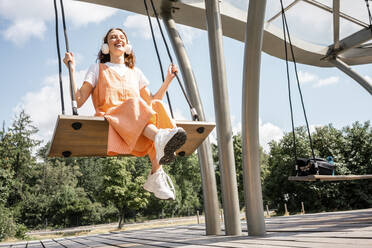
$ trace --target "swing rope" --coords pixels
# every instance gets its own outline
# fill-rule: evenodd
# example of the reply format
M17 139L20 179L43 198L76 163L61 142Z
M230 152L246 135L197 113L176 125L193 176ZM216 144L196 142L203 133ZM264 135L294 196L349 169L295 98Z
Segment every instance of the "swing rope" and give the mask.
M65 113L64 109L63 92L62 86L61 63L61 59L59 43L58 22L58 14L56 0L54 0L55 17L56 23L56 37L57 49L58 57L59 73L60 89L61 93L62 113L63 114ZM72 105L72 111L73 115L78 115L77 108L77 104L74 91L73 92L72 81L72 71L70 61L68 62L68 66L70 85L70 89ZM66 52L69 52L69 45L65 20L65 15L64 11L63 0L60 0L62 19L64 34L66 48Z
M297 149L295 133L293 117L293 113L291 95L290 87L289 72L288 64L287 47L286 33L287 33L291 54L293 61L295 72L298 90L299 92L306 125L311 150L314 163L316 163L314 150L309 126L303 98L298 75L297 66L294 54L293 47L290 36L290 34L286 17L284 9L282 0L280 0L281 6L283 28L284 38L284 42L286 57L287 74L288 86L289 96L290 108L292 124L293 141L294 147L294 151L296 162L297 165ZM296 165L296 170L297 172L297 167L298 166Z
M56 0L54 0L55 19L55 24L56 42L58 58L59 77L60 95L61 102L62 114L63 116L65 113L64 100L63 95L63 91L62 74L61 57L60 50L58 32L59 34L58 27L58 18L57 5Z
M153 42L157 56L160 68L162 79L163 83L165 79L164 74L162 63L158 49L157 44L157 43L154 37L155 37L153 28L151 19L149 14L148 7L146 1L147 0L144 0L145 7L149 23L153 40ZM172 108L170 100L168 90L166 93L167 99L169 106L172 118L174 119L173 109Z
M168 56L172 64L173 64L173 59L171 55L169 47L165 38L165 36L159 20L158 14L154 5L153 0L150 0L151 5L158 24L162 38L168 54ZM183 86L177 73L176 76L178 82L185 97L188 104L194 121L199 119L198 115L195 109L192 105L190 100L187 95ZM154 43L156 42L155 39L154 32L153 34L152 26L149 14L147 5L146 0L144 0L144 2L147 14L150 21L150 24L152 32L152 36ZM160 57L158 52L157 51L158 59L160 62Z
M288 93L289 97L289 101L291 117L292 132L293 138L294 157L295 157L294 163L296 166L296 172L297 170L297 150L295 132L294 123L293 112L293 108L291 98L292 98L291 95L290 78L288 56L286 40L286 33L283 27L284 39L285 57L286 62L287 80ZM282 25L284 28L284 18L282 18ZM284 11L283 7L282 10L282 16L284 12Z

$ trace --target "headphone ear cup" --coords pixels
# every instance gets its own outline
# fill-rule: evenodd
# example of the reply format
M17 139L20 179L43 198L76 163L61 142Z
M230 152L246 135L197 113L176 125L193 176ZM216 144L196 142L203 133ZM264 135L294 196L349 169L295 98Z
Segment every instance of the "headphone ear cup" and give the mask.
M132 53L132 46L130 44L126 44L124 48L125 55L126 54L128 55Z
M109 54L109 47L107 43L103 43L101 47L101 52L106 55Z

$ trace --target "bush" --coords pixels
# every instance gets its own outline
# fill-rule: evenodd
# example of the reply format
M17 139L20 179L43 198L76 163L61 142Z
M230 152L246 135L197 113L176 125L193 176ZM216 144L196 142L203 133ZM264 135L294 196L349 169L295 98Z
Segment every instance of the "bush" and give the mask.
M14 237L16 233L16 225L13 218L12 213L10 210L2 206L0 206L0 241L2 241L7 238L12 237Z
M16 237L20 239L26 239L28 238L27 234L26 234L28 230L26 226L22 224L16 224L15 237Z
M0 241L2 241L6 239L11 237L15 237L21 239L26 239L27 237L26 233L28 230L26 226L22 224L17 224L14 220L13 214L12 211L2 206L0 206Z

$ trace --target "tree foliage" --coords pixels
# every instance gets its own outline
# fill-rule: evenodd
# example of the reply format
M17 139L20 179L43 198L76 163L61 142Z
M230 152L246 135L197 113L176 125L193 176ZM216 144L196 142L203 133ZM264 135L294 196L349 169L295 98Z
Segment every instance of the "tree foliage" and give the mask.
M103 199L112 202L119 211L120 213L119 228L122 228L122 222L124 221L126 212L136 212L147 207L148 201L149 193L144 190L142 186L145 181L145 177L142 175L134 176L136 173L136 166L135 159L131 158L109 158L102 161L104 163L103 178L103 189L101 195Z
M237 179L239 205L241 209L245 206L244 193L243 168L243 160L242 153L243 155L242 144L242 139L241 132L233 136L233 145L235 164ZM218 189L220 197L222 197L222 192L220 180L221 180L220 175L221 174L220 169L219 160L218 149L217 145L212 145L213 151L213 158L216 165L218 165L216 168L217 181ZM267 173L267 165L268 155L264 152L262 146L259 149L259 161L261 168L261 181L263 181Z
M372 206L372 182L367 180L331 182L296 182L287 180L288 176L295 175L294 164L294 148L292 140L292 134L288 133L278 142L272 142L270 145L270 154L268 167L269 174L265 177L263 190L265 203L283 212L284 203L287 203L289 209L295 212L300 210L302 201L305 205L308 211L330 211L340 209L349 209L366 208ZM362 124L356 122L350 127L346 127L338 130L331 125L317 128L312 137L316 157L324 157L333 156L336 164L336 174L341 175L353 174L357 175L372 174L372 129L369 122ZM304 128L296 128L297 152L298 157L311 157L311 153L309 141ZM287 200L285 196L289 196Z
M35 138L37 131L28 115L21 110L7 131L4 126L0 133L0 240L13 236L24 237L27 229L53 227L53 228L104 223L119 221L120 228L124 223L146 219L191 215L204 208L200 168L196 154L186 157L179 157L171 164L163 167L172 179L176 190L176 201L159 200L142 188L151 170L151 164L148 158L120 157L96 158L47 158L49 143L39 147L40 141ZM294 174L294 166L292 134L288 133L280 141L271 143L269 155L260 149L261 178L263 191L264 204L282 211L283 203L287 203L289 210L295 212L300 210L300 201L304 202L307 211L318 211L372 207L372 182L366 181L301 183L288 181L287 177ZM322 157L333 156L337 165L336 174L372 174L372 135L370 121L363 124L357 122L350 126L339 130L330 125L318 128L312 135L316 156ZM233 136L233 142L240 207L244 207L242 144L241 134ZM296 129L297 145L297 153L299 157L309 157L311 153L308 139L304 128L300 127ZM214 144L212 148L215 167L218 191L221 192L218 147Z

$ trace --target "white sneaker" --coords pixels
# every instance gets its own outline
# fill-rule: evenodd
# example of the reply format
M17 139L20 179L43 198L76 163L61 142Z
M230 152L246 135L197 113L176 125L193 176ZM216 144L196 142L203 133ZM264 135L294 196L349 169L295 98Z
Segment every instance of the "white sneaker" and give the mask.
M144 189L150 192L154 193L154 194L157 198L165 200L170 199L175 200L175 191L174 186L170 177L166 174L162 168L161 168L154 173L149 175L144 185Z
M174 152L180 148L186 141L186 133L184 129L179 127L176 127L172 129L159 129L158 133L156 134L154 143L155 145L156 154L156 158L159 164L164 164L172 162L174 159Z

